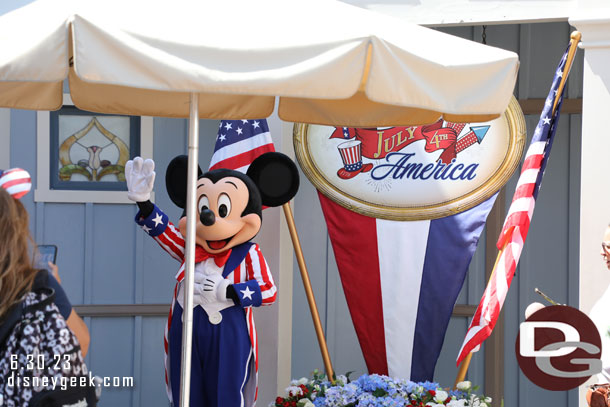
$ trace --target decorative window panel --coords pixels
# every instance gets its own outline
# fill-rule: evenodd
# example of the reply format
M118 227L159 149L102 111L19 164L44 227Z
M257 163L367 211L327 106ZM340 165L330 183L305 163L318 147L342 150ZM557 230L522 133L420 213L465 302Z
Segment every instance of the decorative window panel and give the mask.
M146 116L137 117L101 114L78 110L73 104L69 94L64 94L63 108L55 112L37 111L37 166L34 196L36 202L77 202L133 204L127 197L124 175L124 166L127 160L139 155L145 158L153 158L153 118ZM150 197L154 201L154 191Z
M50 133L51 137L50 160L50 183L51 189L68 190L126 190L124 174L124 167L127 160L140 154L140 118L136 117L99 114L80 110L73 106L66 106L61 109L50 114Z

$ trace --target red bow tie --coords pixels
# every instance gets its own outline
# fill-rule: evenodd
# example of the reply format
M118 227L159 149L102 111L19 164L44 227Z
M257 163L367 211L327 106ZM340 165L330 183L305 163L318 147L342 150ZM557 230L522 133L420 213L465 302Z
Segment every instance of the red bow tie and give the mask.
M198 263L204 261L209 258L214 258L215 263L219 267L223 267L226 263L231 253L231 249L224 252L218 253L217 254L208 252L200 246L197 245L195 253L195 263Z

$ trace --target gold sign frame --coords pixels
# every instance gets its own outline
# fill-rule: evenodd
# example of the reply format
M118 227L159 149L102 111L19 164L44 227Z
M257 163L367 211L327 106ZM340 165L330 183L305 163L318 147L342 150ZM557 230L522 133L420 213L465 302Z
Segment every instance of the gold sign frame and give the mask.
M485 183L466 193L445 201L428 205L407 205L400 207L385 205L373 202L369 202L349 194L339 188L328 179L316 164L309 150L308 137L310 129L310 124L295 123L293 130L293 140L297 161L306 176L318 190L333 201L346 208L366 216L390 220L411 221L440 218L464 211L473 207L486 200L503 187L513 174L520 162L523 154L526 137L526 127L523 112L514 96L510 102L508 108L498 120L505 120L508 131L508 149L501 163Z

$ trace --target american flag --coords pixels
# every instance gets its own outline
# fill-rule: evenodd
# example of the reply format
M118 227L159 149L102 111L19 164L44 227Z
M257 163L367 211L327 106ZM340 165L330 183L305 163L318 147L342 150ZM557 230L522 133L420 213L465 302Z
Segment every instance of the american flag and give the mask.
M266 119L258 120L222 120L219 127L214 152L211 160L209 169L212 170L219 168L223 168L237 170L245 173L251 162L263 153L275 151Z
M564 72L569 46L561 60L555 74L552 85L526 155L513 199L497 243L498 249L502 251L493 271L489 282L474 316L458 355L457 362L458 366L470 352L478 351L482 342L490 336L497 320L515 272L529 228L536 200L552 145L563 97L563 92L553 113L553 105L562 77L570 72Z
M27 194L31 189L31 178L28 172L19 168L13 168L6 170L0 170L0 187L2 187L16 199L18 199Z

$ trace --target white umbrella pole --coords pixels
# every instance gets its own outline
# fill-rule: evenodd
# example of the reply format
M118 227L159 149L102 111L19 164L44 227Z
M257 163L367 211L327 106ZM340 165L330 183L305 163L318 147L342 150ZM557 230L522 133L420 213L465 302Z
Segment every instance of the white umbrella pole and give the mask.
M196 203L196 185L198 173L199 127L198 104L198 97L197 93L190 93L190 110L188 144L188 166L187 189L187 204L186 208L187 218L187 228L185 262L184 298L182 344L181 367L181 378L180 407L188 407L190 403L190 392L193 313L194 274L195 258L195 231L197 218Z

